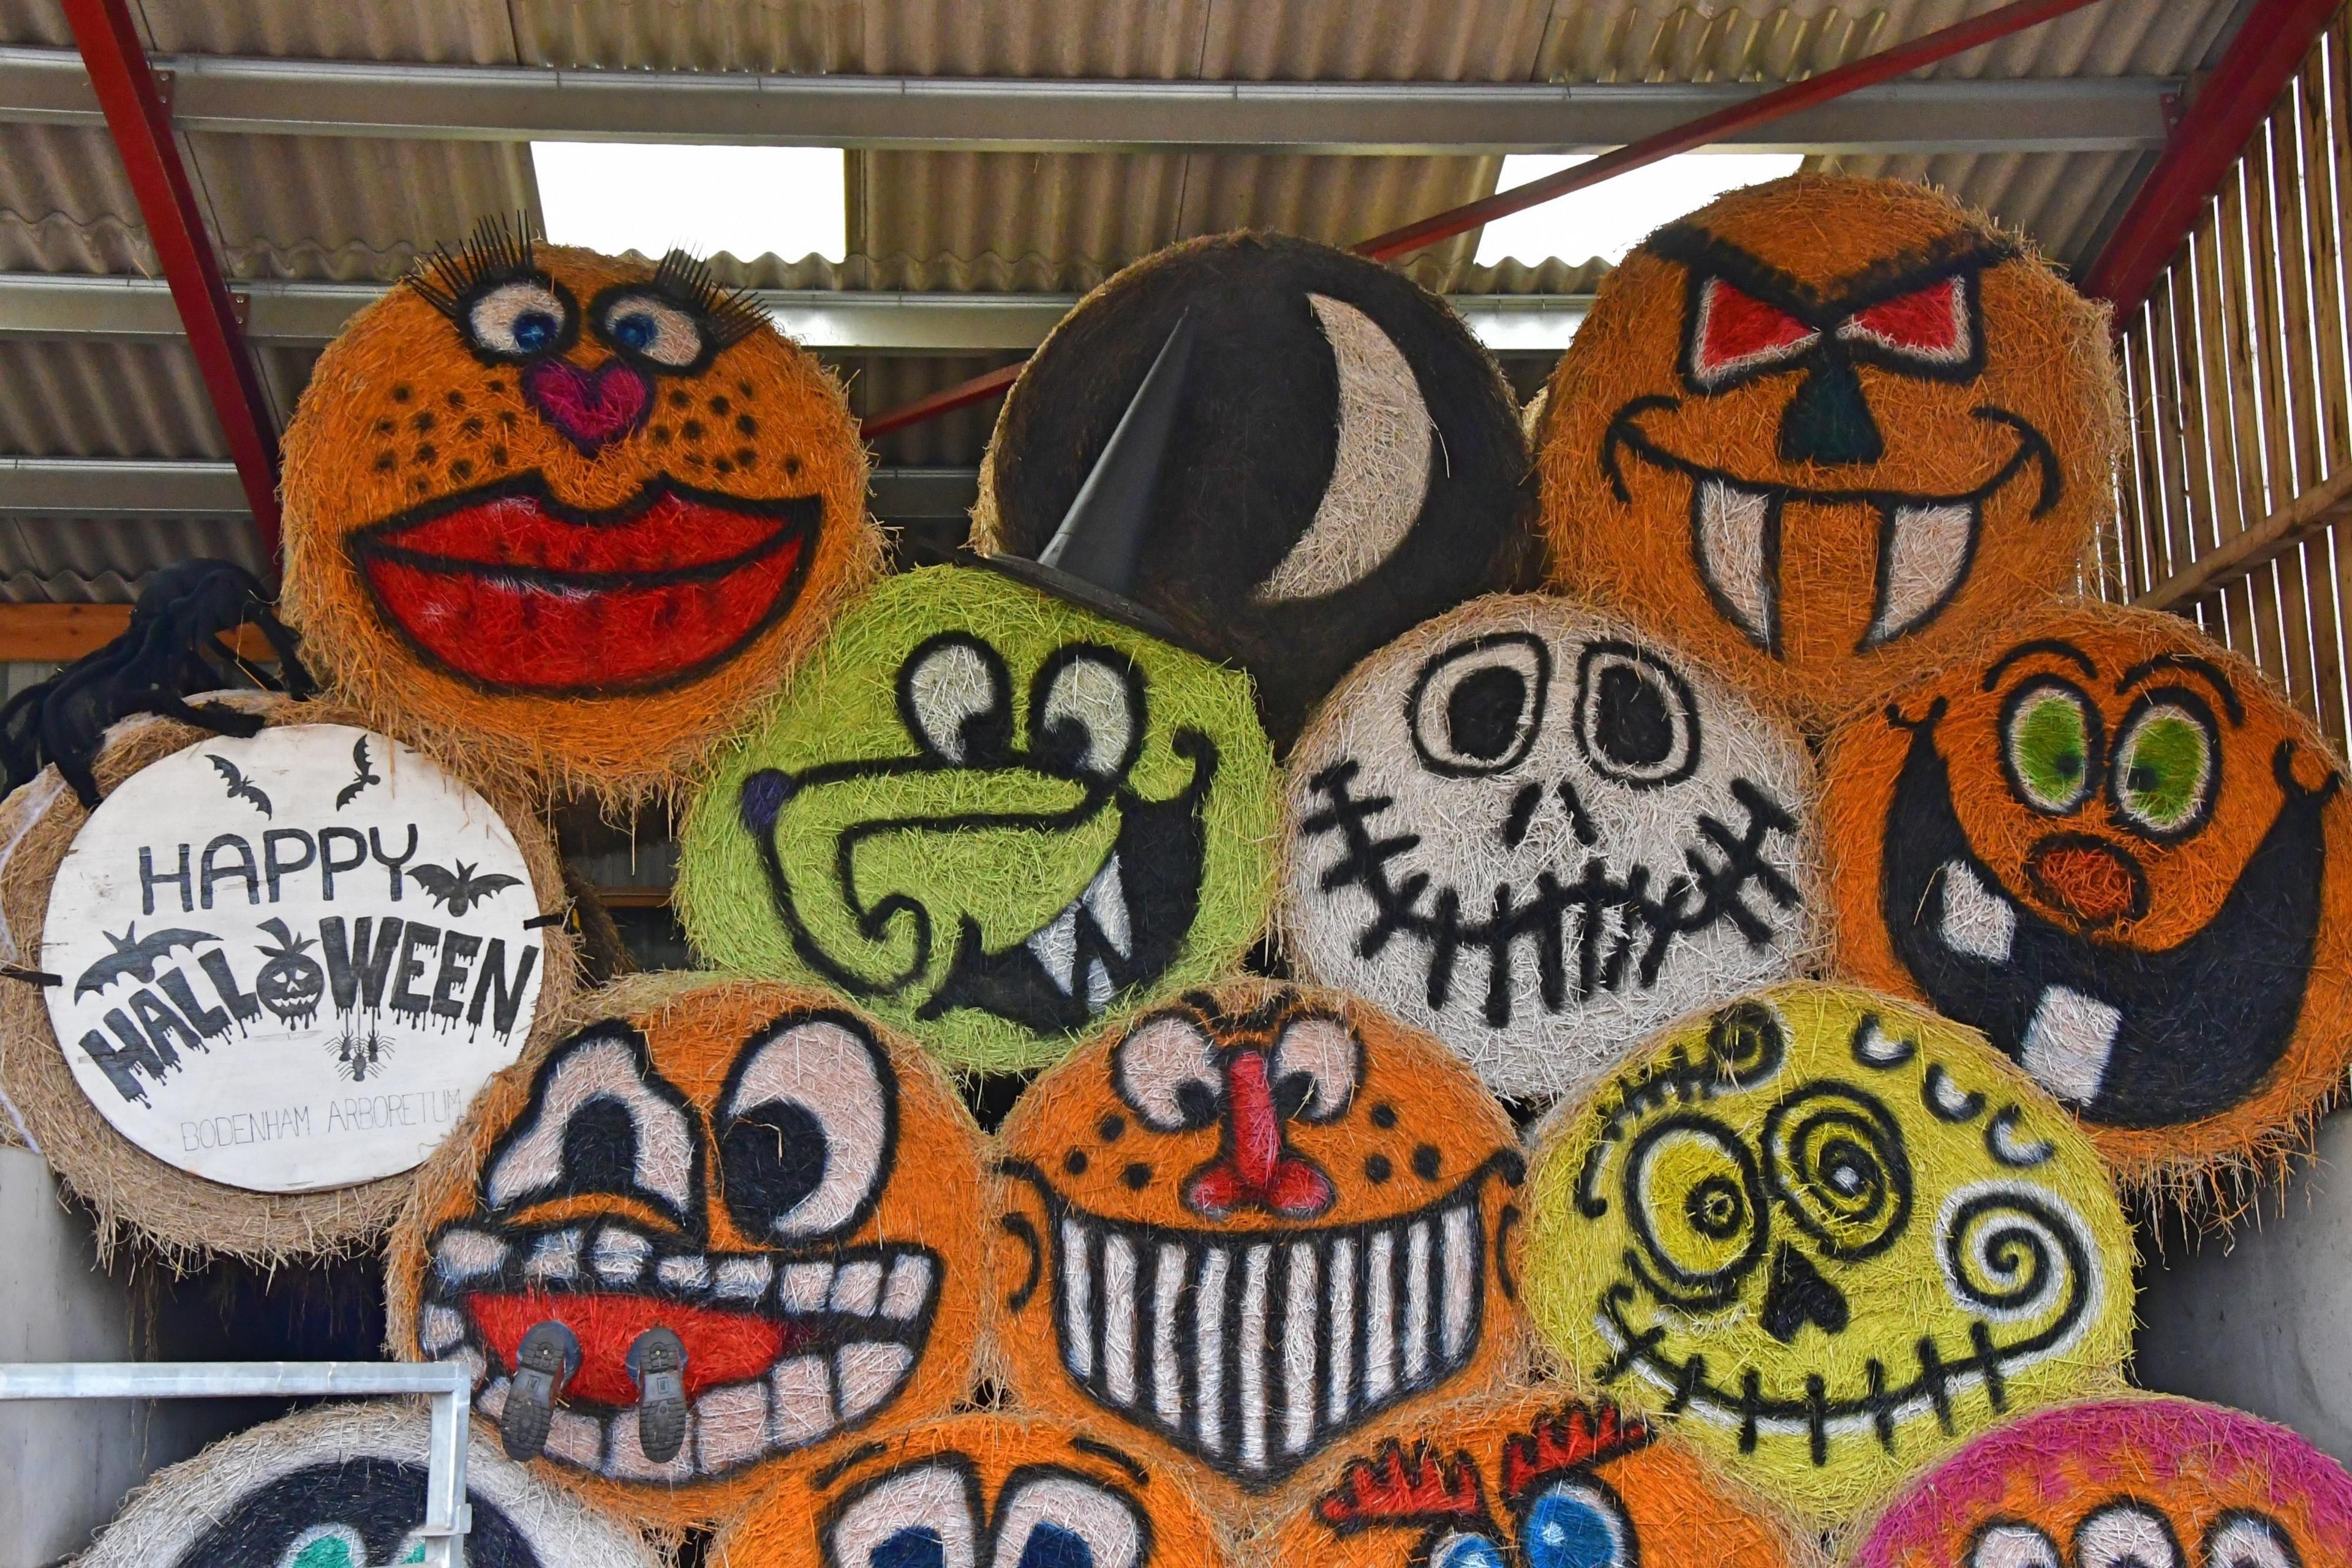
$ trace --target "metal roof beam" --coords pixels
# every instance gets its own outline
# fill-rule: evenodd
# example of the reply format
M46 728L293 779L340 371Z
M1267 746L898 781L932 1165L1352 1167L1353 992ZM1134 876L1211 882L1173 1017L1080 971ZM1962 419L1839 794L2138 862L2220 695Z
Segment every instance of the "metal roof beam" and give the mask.
M1531 84L1007 79L558 69L183 56L154 58L170 81L172 121L180 132L488 141L581 140L1015 151L1216 151L1356 155L1602 152L1757 99L1766 89L1748 83ZM1721 150L1864 154L2155 150L2164 145L2176 80L2156 77L1890 81L1725 137ZM99 109L74 51L12 46L0 49L0 122L100 123Z

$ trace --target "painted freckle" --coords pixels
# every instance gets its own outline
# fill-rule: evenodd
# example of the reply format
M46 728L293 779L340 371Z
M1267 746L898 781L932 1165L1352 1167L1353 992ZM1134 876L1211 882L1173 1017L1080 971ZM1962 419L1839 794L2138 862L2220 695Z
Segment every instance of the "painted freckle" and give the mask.
M1392 1129L1397 1123L1398 1116L1394 1107L1387 1102L1375 1104L1370 1112L1370 1119L1375 1126L1383 1130Z
M728 398L722 394L709 399L708 405L712 414L723 416L730 412L730 405Z
M1084 1173L1088 1167L1089 1159L1084 1151L1073 1149L1066 1153L1064 1162L1064 1167L1068 1175L1076 1176Z
M650 431L656 445L667 445L672 440L673 432L667 425L655 425Z
M753 385L748 379L740 379L736 384L738 392L747 402L752 399L753 394Z
M378 452L373 466L377 472L387 471L396 467L396 455L392 451L388 449Z
M389 418L379 418L373 425L374 433L381 435L390 435L396 429L395 422Z
M470 478L474 470L472 460L460 458L455 461L450 466L449 471L451 479L461 482Z
M420 444L415 450L413 457L414 463L422 466L430 466L437 460L437 449L431 442Z
M471 437L478 437L484 433L485 422L478 416L470 416L462 422L460 428L463 434Z
M742 435L748 437L756 435L758 427L756 420L748 413L738 416L735 422L736 429Z
M1366 1178L1374 1185L1383 1184L1391 1179L1393 1170L1391 1161L1383 1154L1375 1153L1365 1159L1364 1169Z
M1441 1166L1441 1152L1433 1145L1425 1143L1416 1147L1412 1157L1412 1165L1416 1174L1425 1181L1433 1181L1439 1176Z
M493 393L503 393L506 389L506 384L502 378L492 378L486 383L487 389Z
M503 444L493 446L490 452L490 458L493 464L503 466L509 461L509 450Z
M752 447L745 447L738 449L734 454L734 459L738 465L748 468L753 465L756 458L756 453Z
M683 422L681 428L686 438L689 440L699 440L705 433L705 427L698 419L689 418Z
M410 386L404 384L395 384L391 395L395 403L407 403L413 395Z
M1132 1191L1140 1192L1146 1188L1151 1181L1153 1173L1152 1166L1138 1161L1126 1165L1122 1173L1123 1183Z
M451 409L461 409L467 405L464 394L460 391L453 389L446 393L445 400Z
M797 455L787 457L784 460L785 472L789 476L797 476L801 470L803 461Z
M1104 1115L1098 1123L1097 1131L1102 1141L1106 1142L1115 1142L1125 1132L1126 1125L1125 1119L1117 1113Z
M412 428L420 433L429 432L434 429L436 424L436 417L430 410L418 412L411 421Z
M683 409L690 406L692 399L689 394L682 390L673 390L669 398L672 406Z

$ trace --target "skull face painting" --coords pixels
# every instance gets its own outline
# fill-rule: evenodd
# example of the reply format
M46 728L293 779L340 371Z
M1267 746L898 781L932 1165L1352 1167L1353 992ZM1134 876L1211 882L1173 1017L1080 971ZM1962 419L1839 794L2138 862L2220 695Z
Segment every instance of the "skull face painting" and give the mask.
M402 1355L467 1362L477 1370L477 1405L517 1458L541 1458L609 1507L666 1527L716 1518L773 1479L772 1464L875 1423L938 1415L966 1392L982 1303L980 1133L950 1087L923 1056L817 992L647 976L583 999L563 1033L485 1091L474 1117L428 1168L389 1250L390 1340Z
M2252 668L2170 615L2082 605L2021 625L2004 642L1851 721L1832 738L1825 793L1842 963L1864 982L1916 995L1986 1034L2082 1117L2101 1152L2126 1181L2177 1186L2207 1165L2277 1148L2340 1082L2352 1045L2352 802L2343 798L2341 766L2319 734Z
M1226 1560L1213 1520L1178 1476L1149 1466L1089 1428L986 1411L888 1432L818 1469L796 1472L719 1536L709 1559L734 1568L1219 1568Z
M926 1047L952 1065L998 1070L1043 1064L1068 1048L1071 1032L1228 969L1258 934L1269 899L1276 793L1272 759L1241 676L985 569L945 565L891 577L853 609L771 720L726 760L698 798L685 830L678 897L686 928L700 950L731 969L814 977L920 1034Z
M1933 1454L2006 1415L2078 1395L2116 1374L2130 1342L2133 1243L2109 1179L2087 1141L2053 1100L1977 1036L1887 997L1824 985L1797 984L1756 994L1664 1034L1548 1129L1531 1187L1528 1296L1538 1330L1580 1374L1720 1456L1765 1490L1824 1521L1851 1515Z
M1755 690L1822 722L1938 663L1983 630L2063 586L2106 499L2120 408L2104 314L2021 245L1948 197L1917 184L1802 175L1738 190L1654 234L1613 270L1554 376L1538 462L1556 582L1622 610Z
M1855 1568L2311 1568L2352 1562L2352 1474L2294 1433L2223 1407L2170 1397L2132 1397L2046 1410L1979 1437L1906 1489L1875 1521L1852 1560Z
M1468 1401L1385 1426L1351 1442L1340 1465L1322 1467L1307 1499L1275 1537L1271 1561L1280 1568L1621 1568L1703 1563L1720 1568L1787 1568L1809 1560L1790 1546L1794 1532L1695 1451L1642 1420L1547 1389Z
M1141 1452L1191 1472L1214 1500L1266 1492L1373 1415L1416 1401L1465 1395L1492 1383L1517 1350L1519 1315L1511 1265L1521 1163L1508 1116L1444 1047L1337 994L1242 981L1185 997L1094 1040L1031 1086L1004 1124L997 1281L1007 1379L1019 1399L1045 1410L1109 1424Z
M1498 596L1478 600L1412 633L1359 667L1323 706L1289 758L1286 870L1278 917L1286 949L1306 977L1360 994L1446 1041L1501 1094L1547 1098L1580 1088L1647 1032L1720 995L1797 974L1818 944L1812 771L1801 737L1660 645L1555 597Z
M286 438L286 614L339 687L384 728L416 744L611 793L631 795L675 778L813 644L844 596L873 570L877 540L863 511L866 463L842 392L827 373L681 252L652 266L484 229L457 254L442 253L353 321L322 356Z

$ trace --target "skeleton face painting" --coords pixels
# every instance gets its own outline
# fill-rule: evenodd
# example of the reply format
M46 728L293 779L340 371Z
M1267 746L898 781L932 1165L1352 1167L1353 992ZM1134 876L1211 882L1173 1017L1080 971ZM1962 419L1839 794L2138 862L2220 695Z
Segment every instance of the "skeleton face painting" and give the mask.
M2079 605L2019 626L2011 638L1841 727L1828 751L1825 814L1843 829L1831 844L1842 963L1861 980L1923 998L1941 1013L1981 1030L2082 1117L2102 1152L2127 1181L2166 1185L2210 1163L2275 1148L2341 1081L2352 1042L2352 806L2329 745L2255 670L2168 614Z
M1823 1519L1851 1514L1935 1452L2006 1415L2077 1395L2115 1374L2129 1345L2134 1247L2111 1183L2087 1141L2050 1098L1977 1037L1913 1007L1865 992L1801 983L1751 994L1664 1034L1548 1128L1531 1186L1528 1293L1538 1330L1580 1374L1717 1453L1767 1491Z
M2352 1561L2352 1474L2296 1434L2224 1407L2170 1397L2130 1397L2050 1409L1978 1438L1906 1488L1880 1515L1852 1560L1855 1568L2313 1568Z
M772 1464L876 1423L939 1414L966 1391L981 1308L980 1133L951 1088L924 1057L822 994L766 985L644 977L584 999L568 1031L495 1082L425 1174L390 1248L391 1337L404 1355L465 1362L477 1369L477 1405L517 1458L540 1458L609 1506L646 1521L673 1526L717 1517L772 1479Z
M1216 1525L1179 1476L1151 1467L1088 1427L985 1411L887 1432L818 1469L798 1471L719 1536L709 1560L734 1568L1219 1568L1226 1561Z
M1799 973L1818 943L1812 771L1801 736L1656 641L1561 599L1531 595L1481 598L1412 632L1360 666L1324 705L1290 755L1286 827L1289 844L1278 918L1288 952L1305 977L1365 995L1453 1046L1500 1094L1548 1098L1581 1088L1647 1032L1718 996Z
M1215 1498L1268 1491L1373 1415L1424 1399L1462 1396L1491 1383L1514 1353L1519 1316L1514 1271L1520 1162L1508 1116L1441 1046L1339 994L1240 980L1159 1008L1086 1045L1027 1089L1003 1127L997 1282L1007 1380L1024 1403L1117 1429L1119 1442L1191 1473Z

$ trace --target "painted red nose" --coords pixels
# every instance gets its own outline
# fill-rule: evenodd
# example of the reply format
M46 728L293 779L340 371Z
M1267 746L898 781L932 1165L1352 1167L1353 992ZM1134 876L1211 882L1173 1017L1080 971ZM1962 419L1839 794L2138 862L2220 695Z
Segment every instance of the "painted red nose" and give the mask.
M1225 1147L1217 1159L1188 1178L1183 1199L1195 1213L1220 1219L1240 1209L1253 1208L1292 1219L1312 1218L1328 1211L1336 1197L1330 1181L1313 1163L1286 1150L1281 1110L1275 1102L1265 1056L1256 1051L1238 1051L1228 1058L1225 1068Z
M645 421L652 403L652 388L644 374L622 360L611 360L591 372L559 358L532 364L522 374L521 389L535 409L584 454L591 455L637 428Z
M2027 874L2044 897L2091 930L2146 912L2149 895L2146 876L2137 862L2120 849L2087 837L2054 836L2039 843L2028 857Z

